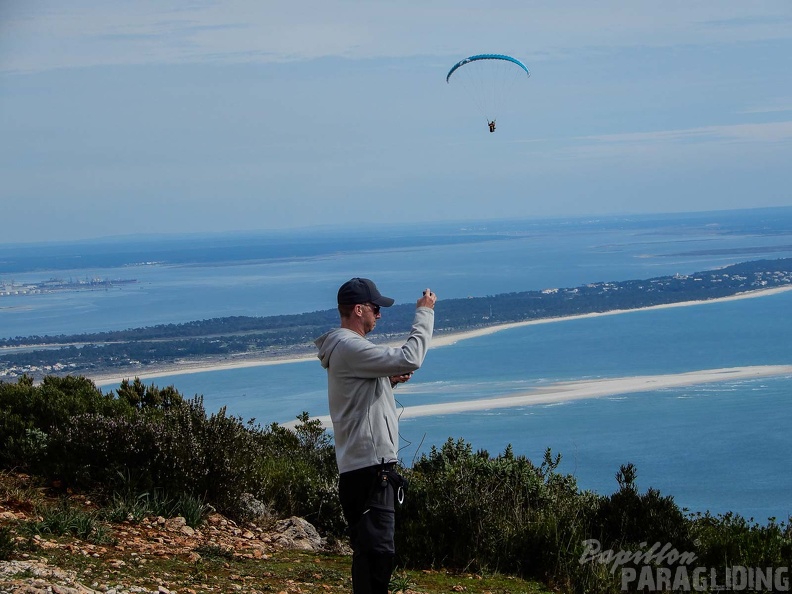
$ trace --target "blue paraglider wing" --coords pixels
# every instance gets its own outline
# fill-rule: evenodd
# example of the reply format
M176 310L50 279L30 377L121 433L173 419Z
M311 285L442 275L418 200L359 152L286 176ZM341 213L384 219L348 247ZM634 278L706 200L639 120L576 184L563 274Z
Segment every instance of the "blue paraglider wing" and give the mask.
M452 74L461 67L471 62L481 60L502 60L514 63L525 71L526 75L530 76L530 73L527 67L519 60L510 56L499 54L481 54L468 57L455 64L448 73L446 79L448 83Z

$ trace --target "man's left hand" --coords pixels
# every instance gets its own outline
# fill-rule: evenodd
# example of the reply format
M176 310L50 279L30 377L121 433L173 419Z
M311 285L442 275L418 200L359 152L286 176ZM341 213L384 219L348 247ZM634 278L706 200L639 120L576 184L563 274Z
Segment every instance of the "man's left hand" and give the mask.
M413 376L412 372L404 374L391 376L390 377L391 386L394 387L398 384L406 382Z

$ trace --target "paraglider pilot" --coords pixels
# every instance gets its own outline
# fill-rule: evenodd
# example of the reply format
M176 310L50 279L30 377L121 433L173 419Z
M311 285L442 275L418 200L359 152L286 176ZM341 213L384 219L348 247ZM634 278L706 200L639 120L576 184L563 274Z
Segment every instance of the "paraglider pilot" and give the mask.
M491 133L493 133L495 131L496 127L495 120L491 120L493 121L488 121L489 131Z

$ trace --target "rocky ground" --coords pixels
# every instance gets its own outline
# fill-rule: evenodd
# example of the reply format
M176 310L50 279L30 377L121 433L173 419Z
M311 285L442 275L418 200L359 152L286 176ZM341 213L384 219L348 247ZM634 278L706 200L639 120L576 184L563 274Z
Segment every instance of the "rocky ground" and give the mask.
M305 519L297 518L260 520L255 523L239 524L217 513L210 514L198 529L190 528L184 518L149 517L140 521L128 520L118 523L100 521L101 535L94 531L90 539L79 538L69 532L57 534L29 528L40 524L43 507L64 504L89 512L99 512L98 508L84 495L65 493L37 486L32 478L0 471L0 594L328 594L351 591L351 552L345 544L327 543ZM406 571L399 569L394 574L390 591L400 594L433 594L459 592L487 594L549 593L542 585L499 574L485 576L431 569Z
M251 561L267 561L286 552L322 553L326 545L310 524L299 518L292 518L278 522L269 530L253 526L240 526L218 514L212 514L200 529L193 529L186 525L184 518L149 518L137 524L124 523L114 527L112 544L93 544L66 537L16 536L20 552L12 560L0 561L0 593L49 593L66 594L105 593L113 594L153 592L164 594L171 592L197 593L204 591L226 591L220 584L202 583L198 577L208 569L231 569ZM195 569L191 576L193 586L172 586L170 578L176 566ZM244 588L245 578L230 571L221 571L230 584L229 591L253 591ZM0 523L26 521L24 513L5 510L0 512ZM70 568L62 569L63 559ZM207 582L217 582L207 575ZM157 578L158 570L166 573Z
M241 525L216 513L210 515L198 530L191 528L182 517L169 518L151 517L139 522L128 521L104 526L106 533L101 544L78 539L69 535L31 534L24 530L25 524L37 520L36 504L6 496L0 500L0 529L6 529L6 544L13 542L13 553L0 563L0 593L28 594L51 593L61 594L192 593L207 592L310 591L288 576L290 567L321 566L323 559L332 559L334 564L348 562L347 551L336 550L329 554L326 542L308 522L296 517L271 522L264 528L253 523ZM320 584L320 592L343 587L342 571L329 572L335 583ZM69 502L90 510L93 504L84 497L71 496ZM316 570L311 576L316 583L323 580L322 570Z

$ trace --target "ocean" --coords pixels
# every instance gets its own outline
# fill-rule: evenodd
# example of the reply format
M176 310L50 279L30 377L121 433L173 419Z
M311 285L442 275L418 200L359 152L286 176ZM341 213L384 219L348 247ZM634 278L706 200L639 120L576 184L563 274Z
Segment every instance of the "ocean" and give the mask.
M426 286L439 294L438 313L444 298L492 295L505 292L575 286L583 283L690 273L753 259L792 257L792 208L747 211L580 219L456 223L371 230L355 241L348 230L327 229L262 235L107 240L66 245L8 246L0 247L0 286L56 278L124 278L138 281L105 291L0 296L0 337L98 331L235 315L270 315L333 308L336 288L351 276L368 276L399 302L414 302ZM563 456L559 471L574 474L580 487L608 495L617 488L615 477L620 465L631 461L637 467L639 489L656 488L690 511L733 512L764 522L769 516L785 520L792 511L792 432L792 375L660 390L552 404L404 419L400 424L402 461L406 464L452 437L497 455L508 445L539 463L547 447ZM422 369L396 392L400 406L452 402L515 394L556 382L652 374L671 374L714 368L792 363L792 291L764 297L557 322L511 329L431 350ZM185 396L202 395L209 413L225 407L230 414L261 423L292 421L302 410L319 417L327 414L325 375L317 360L305 362L168 376L150 382L177 387Z

